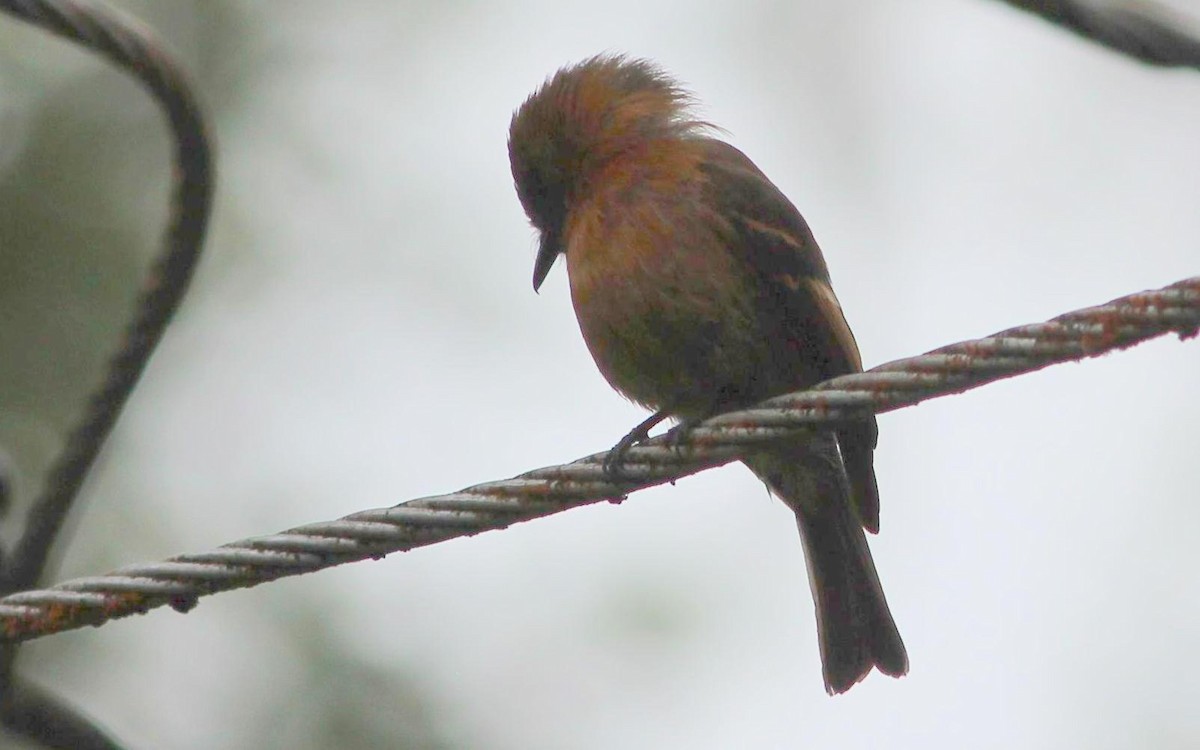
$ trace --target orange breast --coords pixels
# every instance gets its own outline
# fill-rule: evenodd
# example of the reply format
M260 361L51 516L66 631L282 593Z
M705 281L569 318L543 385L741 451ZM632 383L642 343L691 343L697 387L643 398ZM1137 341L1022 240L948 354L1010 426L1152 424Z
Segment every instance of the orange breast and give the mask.
M615 162L591 182L596 187L573 207L566 228L566 251L572 298L583 336L601 372L614 387L633 400L651 408L669 408L684 416L704 413L746 386L766 364L762 360L764 344L756 334L753 310L753 291L720 230L721 223L706 204L703 178L696 166L698 158L677 142L670 147Z

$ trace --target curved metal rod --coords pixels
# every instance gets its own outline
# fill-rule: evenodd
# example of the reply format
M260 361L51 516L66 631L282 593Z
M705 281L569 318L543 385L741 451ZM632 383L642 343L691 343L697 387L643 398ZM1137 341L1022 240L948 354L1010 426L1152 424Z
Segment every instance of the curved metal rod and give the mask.
M1186 30L1188 19L1159 3L1142 0L1120 3L1102 3L1086 0L1003 0L1014 6L1032 13L1094 42L1148 64L1166 67L1185 67L1200 70L1200 38Z
M49 473L42 494L35 500L22 536L0 574L0 591L11 591L34 586L42 575L52 545L89 470L114 425L185 292L201 251L212 203L213 181L212 155L201 110L179 66L150 32L134 19L100 5L72 0L0 0L0 10L80 44L109 60L139 80L167 114L174 142L174 180L170 217L161 252L144 280L134 317L125 330L122 346L110 361L105 381L89 398L83 416L71 432Z

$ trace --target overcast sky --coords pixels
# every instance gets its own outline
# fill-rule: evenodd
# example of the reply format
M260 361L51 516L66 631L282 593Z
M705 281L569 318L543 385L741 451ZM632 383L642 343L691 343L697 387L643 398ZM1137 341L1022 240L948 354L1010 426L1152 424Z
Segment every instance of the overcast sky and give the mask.
M530 286L535 241L513 193L504 144L511 111L556 68L606 50L655 59L697 93L702 111L796 203L813 228L868 366L1200 274L1200 75L1144 68L997 3L973 0L811 2L320 3L284 4L132 3L177 49L213 108L220 176L215 223L196 285L140 387L88 492L61 575L82 575L433 494L604 450L646 415L608 389L581 343L561 266L535 296ZM926 748L1191 747L1200 741L1200 595L1196 595L1200 345L1169 338L1088 363L1068 365L881 417L877 466L884 516L871 548L912 663L901 681L875 674L840 698L825 696L802 552L791 515L740 465L505 531L210 599L185 618L168 610L35 643L27 672L66 694L133 747L242 748L263 716L295 734L298 720L279 691L318 689L313 653L409 675L450 745L495 748ZM46 75L46 97L79 80L109 81L92 61L5 30L29 55L6 79ZM151 248L163 210L165 144L151 143L151 171L130 194ZM158 125L149 105L113 104L95 96L93 117ZM238 44L215 54L212 29L237 22ZM141 100L115 82L122 103Z

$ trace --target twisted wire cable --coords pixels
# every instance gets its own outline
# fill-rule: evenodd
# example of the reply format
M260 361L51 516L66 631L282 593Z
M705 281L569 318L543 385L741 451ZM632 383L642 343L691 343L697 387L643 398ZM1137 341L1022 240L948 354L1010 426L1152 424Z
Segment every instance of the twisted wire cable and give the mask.
M1059 363L1093 357L1174 331L1182 338L1195 337L1200 326L1200 276L1164 288L1127 296L1100 306L1074 311L1042 323L1017 327L984 338L950 345L916 357L895 361L862 373L838 377L807 390L773 398L751 409L727 413L705 421L678 440L662 435L632 449L616 481L603 471L604 452L566 464L537 469L507 480L479 484L450 494L416 499L391 507L363 511L332 521L310 524L276 534L237 541L207 552L181 555L161 562L128 566L105 575L70 580L47 589L20 592L0 598L0 638L11 643L105 621L168 604L183 612L193 607L199 597L467 536L604 500L619 502L628 492L669 481L736 459L750 446L821 426L909 406Z
M1160 3L1146 0L1126 0L1117 3L1092 0L1003 0L1011 5L1039 16L1078 35L1150 65L1200 69L1200 38L1188 31L1189 22L1200 20L1194 17L1189 19Z
M89 398L83 416L69 434L28 517L27 526L0 577L0 590L10 591L34 585L42 574L51 546L87 474L183 296L201 252L211 206L213 183L211 151L201 110L179 66L140 22L100 5L78 0L0 0L0 10L93 50L135 77L161 106L170 124L174 143L173 189L170 218L160 252L144 279L133 318L125 330L120 349L110 361L104 382Z

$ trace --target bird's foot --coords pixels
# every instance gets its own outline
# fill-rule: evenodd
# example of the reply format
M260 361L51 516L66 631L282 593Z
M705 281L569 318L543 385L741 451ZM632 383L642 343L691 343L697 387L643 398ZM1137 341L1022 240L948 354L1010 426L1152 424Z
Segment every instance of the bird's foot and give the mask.
M660 410L638 425L621 439L608 453L602 462L602 470L605 477L610 480L620 480L625 477L623 464L626 456L631 448L648 439L650 430L669 416L665 410Z
M677 454L682 454L685 446L691 434L704 420L703 418L694 418L692 419L684 419L670 429L666 434L668 442L668 446L674 450Z

